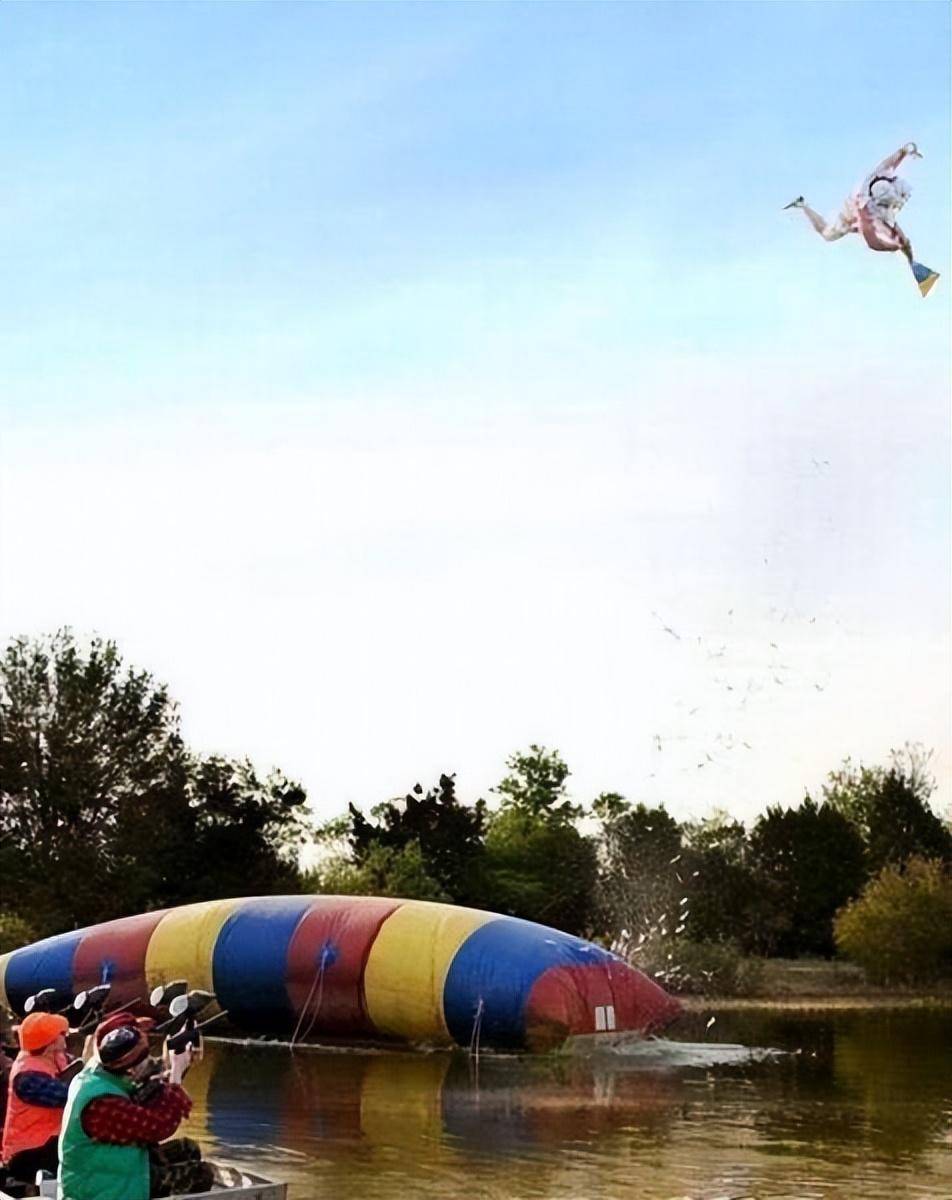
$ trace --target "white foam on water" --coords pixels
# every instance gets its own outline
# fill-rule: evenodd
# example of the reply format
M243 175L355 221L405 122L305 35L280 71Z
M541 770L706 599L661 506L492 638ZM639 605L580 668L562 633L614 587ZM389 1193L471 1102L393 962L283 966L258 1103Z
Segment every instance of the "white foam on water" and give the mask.
M569 1053L621 1059L627 1064L655 1068L708 1067L734 1065L746 1065L778 1059L786 1056L786 1052L775 1048L753 1047L739 1044L706 1042L700 1043L684 1042L622 1034L614 1038L602 1036L597 1039L571 1039L573 1045L565 1047Z

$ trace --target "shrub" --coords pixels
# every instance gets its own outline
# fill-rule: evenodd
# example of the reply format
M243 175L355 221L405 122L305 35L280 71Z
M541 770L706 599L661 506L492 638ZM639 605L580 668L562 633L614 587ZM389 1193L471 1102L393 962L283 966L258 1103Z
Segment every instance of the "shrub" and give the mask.
M36 940L36 933L25 919L17 915L6 912L0 912L0 955L20 948Z
M672 993L726 996L748 996L759 992L764 967L759 959L746 958L734 942L697 942L679 939L656 939L649 942L641 961L632 958L632 963Z
M835 937L838 950L859 963L872 981L880 983L921 983L952 975L952 873L939 859L911 858L904 867L886 866L866 887L860 897L841 909L835 919Z

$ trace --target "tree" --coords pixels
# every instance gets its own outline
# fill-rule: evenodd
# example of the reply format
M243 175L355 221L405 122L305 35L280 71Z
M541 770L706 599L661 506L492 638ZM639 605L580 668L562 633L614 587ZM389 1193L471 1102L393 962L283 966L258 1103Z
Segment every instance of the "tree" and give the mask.
M505 809L492 817L487 838L488 876L487 908L551 926L573 934L583 934L589 931L592 917L596 860L595 847L572 826L553 824L514 809Z
M184 901L295 887L298 879L294 856L305 826L303 789L274 773L261 783L250 764L191 755L181 739L177 706L148 672L125 666L115 643L96 637L83 648L69 629L48 638L13 640L0 661L0 864L4 868L1 906L22 915L43 934Z
M424 793L419 783L401 800L387 801L373 809L374 821L367 820L353 805L349 806L350 831L349 839L355 863L361 867L377 847L398 852L414 845L426 876L433 881L442 894L461 904L480 904L485 894L485 861L484 832L486 817L486 801L478 800L474 806L463 805L456 796L455 774L440 774L437 786Z
M686 848L684 877L688 882L690 905L687 927L688 936L699 942L735 942L749 953L762 953L773 944L779 931L775 926L780 909L773 896L778 887L773 881L757 873L752 865L747 833L743 824L722 811L716 811L704 820L686 823L682 829Z
M772 904L775 926L781 926L780 916L787 927L778 933L772 952L787 955L814 953L828 955L834 952L832 922L835 912L858 893L865 879L864 843L850 820L828 803L817 804L808 794L798 808L785 810L778 806L768 808L755 824L750 837L750 854L753 867L773 887Z
M23 918L16 915L0 911L0 954L4 954L17 949L30 943L36 939L36 934L33 928Z
M568 799L565 784L570 771L558 753L533 744L527 754L517 752L506 761L509 773L493 791L503 797L499 809L488 817L486 840L488 907L577 934L589 931L594 909L594 888L597 866L594 844L575 828L574 822L583 810Z
M147 672L124 668L116 644L95 637L84 654L69 629L35 641L19 637L9 645L0 664L0 714L3 718L0 745L0 837L16 853L4 876L4 907L12 903L39 929L59 930L114 915L118 897L134 906L154 885L148 862L130 880L127 861L117 846L117 832L135 809L154 805L173 783L184 756L176 708L166 692Z
M296 891L300 884L298 854L309 829L304 789L275 769L262 779L248 760L232 760L219 755L193 760L188 781L188 821L180 821L169 831L172 835L164 860L176 874L165 879L166 903L185 903L193 900L241 895L274 894Z
M837 771L831 772L823 790L826 801L854 823L864 840L868 874L875 874L888 864L901 864L913 856L938 858L952 864L952 830L932 811L929 801L936 785L929 768L931 754L920 746L907 744L901 751L893 751L889 768L854 766L848 758Z
M633 806L619 803L619 798L610 795L610 803L601 796L593 807L602 817L599 872L597 888L600 924L617 952L628 955L651 940L671 936L682 922L685 886L679 867L682 856L681 832L678 823L662 808L651 809L642 804Z
M532 743L528 753L515 753L506 760L510 773L492 790L502 797L501 809L519 811L527 816L555 824L567 824L582 815L582 808L568 800L566 784L570 771L557 750L550 751Z
M399 847L371 843L359 863L340 856L329 860L308 878L311 889L330 895L371 895L445 902L452 899L428 872L420 844L414 841L410 841Z
M843 908L835 918L835 936L838 949L862 965L871 979L877 982L917 983L952 977L952 873L944 862L914 857L906 862L903 870L894 865L886 866L868 883L861 896Z

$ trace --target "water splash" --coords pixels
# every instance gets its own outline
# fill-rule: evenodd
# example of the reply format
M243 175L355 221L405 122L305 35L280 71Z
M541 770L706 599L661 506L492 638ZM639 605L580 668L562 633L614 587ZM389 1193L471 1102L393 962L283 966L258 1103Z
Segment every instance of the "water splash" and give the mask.
M573 1038L566 1046L565 1051L576 1056L605 1057L624 1060L626 1066L634 1065L652 1069L707 1068L718 1066L735 1066L779 1060L788 1056L788 1052L775 1048L757 1047L728 1043L699 1043L675 1041L659 1038L642 1038L623 1033L614 1037L601 1035L596 1039Z

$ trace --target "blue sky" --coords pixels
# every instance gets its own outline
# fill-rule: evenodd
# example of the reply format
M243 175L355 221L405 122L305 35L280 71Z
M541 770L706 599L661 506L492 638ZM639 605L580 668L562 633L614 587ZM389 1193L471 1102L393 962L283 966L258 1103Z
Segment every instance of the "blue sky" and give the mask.
M943 4L5 4L0 12L0 69L4 82L0 324L4 488L0 530L3 635L71 624L118 638L129 655L170 681L195 743L278 762L303 778L323 811L378 799L442 769L457 769L464 794L486 791L508 752L535 739L564 750L582 798L604 787L667 803L680 815L722 804L748 816L770 801L792 802L846 754L876 760L908 738L934 744L944 785L949 771L949 8ZM896 255L874 255L852 238L828 247L784 203L799 192L828 213L879 158L912 137L927 156L907 171L914 193L903 221L920 258L945 276L924 302ZM684 636L660 634L655 611Z

